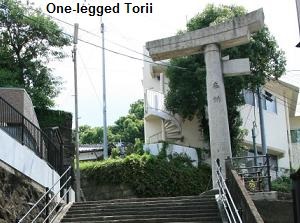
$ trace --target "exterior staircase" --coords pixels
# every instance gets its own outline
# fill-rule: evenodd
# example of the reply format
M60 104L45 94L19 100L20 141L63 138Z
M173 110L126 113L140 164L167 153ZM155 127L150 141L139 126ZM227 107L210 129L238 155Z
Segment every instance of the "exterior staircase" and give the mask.
M166 137L167 139L176 140L181 140L183 139L183 135L181 133L181 127L176 124L177 123L171 120L165 120L164 124L166 133Z
M166 135L165 136L167 140L177 141L178 140L183 140L183 138L181 126L181 121L176 117L168 111L166 109L164 104L164 100L165 98L163 93L152 90L147 90L146 95L145 113L145 117L146 119L152 117L157 117L164 121L164 126ZM160 133L154 135L156 141L157 141L161 140L162 136L162 135L161 131ZM150 138L152 137L151 135Z
M162 223L171 222L175 223L186 222L195 223L193 222L208 223L222 223L214 193L209 195L173 197L153 198L142 198L124 199L112 200L94 201L74 203L63 218L61 222L87 222L91 223L112 222L143 223L141 222L152 223Z

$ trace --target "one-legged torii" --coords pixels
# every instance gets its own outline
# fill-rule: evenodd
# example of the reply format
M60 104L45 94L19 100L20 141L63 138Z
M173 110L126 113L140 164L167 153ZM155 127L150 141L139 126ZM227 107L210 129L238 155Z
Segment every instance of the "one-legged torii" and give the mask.
M250 34L260 30L264 24L264 19L263 10L259 9L244 16L234 18L233 20L216 25L175 36L152 41L146 43L146 48L154 61L195 54L204 53L206 66L206 79L209 122L210 140L210 145L212 165L212 171L213 187L217 188L216 169L215 159L220 159L220 163L223 170L225 170L225 158L232 157L228 119L223 73L233 75L246 72L250 72L249 63L249 59L228 60L222 63L220 50L248 43L250 40Z

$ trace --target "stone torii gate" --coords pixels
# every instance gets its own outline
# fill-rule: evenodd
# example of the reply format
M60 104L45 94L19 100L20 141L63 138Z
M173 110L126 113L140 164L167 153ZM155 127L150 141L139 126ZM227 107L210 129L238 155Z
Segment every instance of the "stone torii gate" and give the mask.
M154 61L195 54L204 53L206 66L206 80L210 138L210 144L212 168L213 187L217 188L216 167L215 160L219 158L222 170L225 170L225 158L232 157L228 119L223 73L231 76L243 73L250 73L249 59L245 59L229 60L222 62L221 57L220 50L248 43L250 40L250 34L258 31L264 26L264 19L263 10L259 9L244 16L234 18L233 20L216 25L193 31L183 34L175 36L152 41L146 43L146 48L149 52L149 54Z

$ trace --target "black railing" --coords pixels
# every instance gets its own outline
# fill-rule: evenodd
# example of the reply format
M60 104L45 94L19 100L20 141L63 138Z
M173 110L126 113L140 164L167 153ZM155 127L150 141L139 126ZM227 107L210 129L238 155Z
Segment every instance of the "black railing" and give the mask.
M61 174L63 162L62 151L62 146L55 145L45 133L28 119L18 111L4 99L0 96L0 129L4 131L13 138L33 151L36 155L45 160L57 171Z
M257 155L259 156L255 156L235 157L231 158L232 165L234 170L236 170L238 174L244 182L245 186L248 191L252 192L271 191L271 180L270 171L269 156L267 155Z

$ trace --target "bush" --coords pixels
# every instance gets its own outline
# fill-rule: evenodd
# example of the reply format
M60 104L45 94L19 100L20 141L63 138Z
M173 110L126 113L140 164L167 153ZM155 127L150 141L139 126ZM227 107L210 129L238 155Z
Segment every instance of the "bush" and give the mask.
M120 149L118 148L112 148L111 153L111 157L112 159L116 159L116 158L120 157Z
M284 176L282 177L275 179L277 180L272 181L271 186L272 184L272 190L276 191L285 192L289 192L287 193L291 192L291 179L288 177Z
M207 190L210 179L211 172L210 167L202 165L198 168L186 163L189 161L184 161L180 162L180 158L177 157L174 161L159 158L149 154L137 155L139 154L132 154L123 159L109 159L104 161L90 162L84 162L80 164L82 174L86 176L89 181L95 181L99 184L117 185L123 183L127 184L135 193L139 197L175 196L186 195L196 195Z

